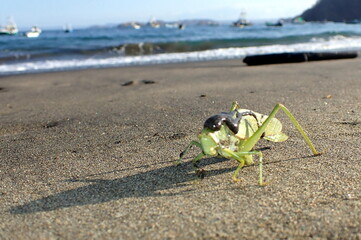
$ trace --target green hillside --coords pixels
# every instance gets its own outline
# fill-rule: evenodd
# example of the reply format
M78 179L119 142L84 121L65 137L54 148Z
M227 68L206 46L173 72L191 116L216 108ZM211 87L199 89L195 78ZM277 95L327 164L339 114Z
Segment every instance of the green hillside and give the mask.
M313 7L307 10L303 13L301 15L302 18L307 21L325 21L344 22L348 22L361 19L361 0L319 0Z

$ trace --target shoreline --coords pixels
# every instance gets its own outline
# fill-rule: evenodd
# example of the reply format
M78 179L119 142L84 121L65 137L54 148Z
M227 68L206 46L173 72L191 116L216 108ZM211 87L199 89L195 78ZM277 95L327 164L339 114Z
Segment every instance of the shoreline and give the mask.
M0 77L0 159L1 165L0 208L1 212L0 237L6 239L57 239L121 238L126 239L206 239L305 238L360 239L361 205L361 165L359 160L361 136L361 84L359 70L361 58L354 59L247 67L241 60L227 60L128 67L25 74ZM282 122L284 131L290 138L284 143L259 142L256 148L265 148L263 173L266 181L272 182L266 187L257 186L258 164L243 168L239 173L242 183L232 183L231 177L237 165L236 161L217 158L205 158L200 164L206 171L204 178L198 185L190 161L198 153L198 149L191 150L181 165L175 167L174 162L190 141L195 139L207 117L227 110L235 99L242 107L266 114L279 102L284 104L294 115L308 134L318 151L324 152L322 156L311 157L311 151L285 115L281 112L276 117Z
M285 49L281 52L271 50L272 46L262 46L238 48L233 48L213 49L200 51L160 54L133 56L118 57L99 59L68 59L68 61L58 62L58 60L53 59L31 62L21 62L8 65L4 64L0 67L0 77L5 76L19 75L37 73L56 72L73 71L91 69L126 68L131 67L154 66L158 65L181 64L205 62L236 61L246 59L251 56L269 54L295 54L297 53L316 56L320 54L324 54L329 55L341 53L352 52L356 54L356 55L360 53L360 49L354 47L354 48L325 49L321 48L316 51L312 48L305 47L302 51L298 43L293 45L284 45ZM23 72L19 71L20 68ZM49 65L51 66L49 70Z
M152 63L135 65L121 66L110 66L85 68L69 69L50 70L46 71L38 72L29 72L4 74L0 74L0 79L4 77L19 76L30 75L34 74L53 73L75 72L77 71L98 70L110 70L114 69L131 68L152 67L158 67L156 66L165 67L171 67L175 65L180 65L178 66L186 65L184 66L191 65L196 63L203 64L208 64L206 63L212 64L213 62L218 63L227 62L231 62L236 61L241 63L241 65L247 66L242 61L244 57L241 58L233 59L224 59L218 60L220 59L212 60L202 60L198 61L182 62L159 63Z
M360 58L360 50L345 49L341 50L337 50L317 51L299 51L293 52L275 53L271 53L247 54L237 57L221 59L205 59L199 60L199 59L183 61L167 62L154 62L127 64L122 64L111 66L101 66L97 65L73 68L69 68L61 69L63 68L49 70L21 72L2 74L4 73L0 73L0 77L14 76L31 74L52 73L69 72L85 70L94 69L104 69L144 67L150 67L174 65L182 65L202 63L210 63L208 64L216 63L240 61L246 60L248 58L254 58L254 56L261 56L270 55L276 57L277 55L288 54L294 55L301 54L316 56L315 60L309 60L307 56L305 61L286 59L285 58L285 62L274 62L270 59L268 59L269 65L276 64L283 64L298 63L312 61L329 61L345 59ZM184 54L192 54L192 52L184 52ZM262 65L265 63L259 63L254 65ZM242 65L248 65L242 62ZM351 54L356 55L351 57ZM156 55L152 55L155 57Z

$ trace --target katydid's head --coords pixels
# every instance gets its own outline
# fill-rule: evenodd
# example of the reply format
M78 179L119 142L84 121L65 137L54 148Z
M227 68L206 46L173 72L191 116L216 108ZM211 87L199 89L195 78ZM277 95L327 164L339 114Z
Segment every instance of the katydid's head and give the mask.
M204 128L207 128L214 131L218 131L221 129L222 125L222 124L226 124L226 125L233 133L237 133L238 132L238 128L239 120L241 119L235 118L234 119L235 111L227 113L223 112L219 114L213 116L207 119L204 124ZM236 115L237 117L238 112L237 111Z
M207 119L204 124L204 128L207 128L214 131L219 131L221 128L224 123L234 134L237 134L239 129L239 125L241 120L243 116L253 116L256 120L258 123L257 116L252 111L248 111L240 112L236 110L229 112L223 112L219 114L213 116Z

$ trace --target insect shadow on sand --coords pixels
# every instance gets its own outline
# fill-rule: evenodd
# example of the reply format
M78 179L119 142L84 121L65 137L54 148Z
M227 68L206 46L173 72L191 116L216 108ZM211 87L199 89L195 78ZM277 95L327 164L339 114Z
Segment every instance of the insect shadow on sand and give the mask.
M182 188L190 184L197 179L190 161L179 165L172 165L165 167L138 173L136 174L115 179L109 179L95 178L93 177L106 175L112 173L117 173L124 172L136 169L141 169L148 168L158 164L153 164L125 169L115 170L86 176L74 179L69 179L63 181L73 183L81 182L90 184L88 185L69 190L64 191L36 200L20 205L13 207L8 211L12 214L27 214L39 212L44 212L71 207L97 204L131 197L170 196L182 194L188 194L191 192ZM215 176L234 171L236 166L233 164L229 164L229 167L213 170L208 170L206 166L226 161L233 161L223 158L209 158L203 160L199 166L206 169L205 178ZM314 156L287 159L265 163L265 165L274 164L281 162L294 161L298 161L301 159L312 158ZM159 193L163 190L172 190L172 193ZM239 187L236 183L233 187ZM266 146L265 150L270 149ZM257 162L256 164L251 166L257 166ZM248 168L248 165L243 168Z
M64 180L69 183L78 182L89 183L89 185L84 186L69 190L64 191L11 208L9 212L13 214L25 214L50 211L77 206L97 204L126 198L135 197L164 196L182 194L182 187L188 185L196 178L190 162L177 166L173 164L165 167L115 179L111 179L93 178L95 177L117 172L129 171L133 169L127 169L117 170L86 176L82 178L70 179ZM222 174L234 170L235 165L230 165L230 167L216 170L210 170L206 172L206 177ZM203 166L219 163L228 159L210 158L202 162ZM172 193L158 193L163 190L172 190ZM147 165L138 168L146 169L151 166Z

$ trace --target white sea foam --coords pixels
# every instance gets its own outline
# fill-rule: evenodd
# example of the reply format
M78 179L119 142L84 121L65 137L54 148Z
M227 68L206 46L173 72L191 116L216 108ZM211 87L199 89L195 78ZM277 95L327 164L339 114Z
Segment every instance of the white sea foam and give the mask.
M285 45L273 45L238 48L226 48L213 50L179 53L173 53L138 56L122 56L103 58L72 59L62 60L55 60L33 61L30 60L25 62L9 64L4 64L0 65L0 73L1 75L22 73L52 71L72 69L97 68L108 67L125 66L170 63L190 62L199 61L219 60L226 59L241 59L248 55L286 52L315 51L333 51L352 50L361 51L361 38L349 38L337 36L327 40L323 39L312 39L311 42Z

